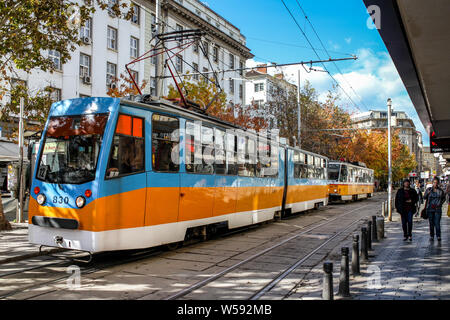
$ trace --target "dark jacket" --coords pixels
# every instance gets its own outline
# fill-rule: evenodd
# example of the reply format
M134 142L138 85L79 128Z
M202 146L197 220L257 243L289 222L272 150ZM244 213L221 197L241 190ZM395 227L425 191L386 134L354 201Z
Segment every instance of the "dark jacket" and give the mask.
M402 187L397 191L395 199L395 205L397 212L401 214L405 213L407 212L404 212L405 199L404 194L405 189ZM416 204L417 204L419 198L417 192L413 189L415 188L410 188L409 191L410 198L412 202L413 210L414 214L417 210Z

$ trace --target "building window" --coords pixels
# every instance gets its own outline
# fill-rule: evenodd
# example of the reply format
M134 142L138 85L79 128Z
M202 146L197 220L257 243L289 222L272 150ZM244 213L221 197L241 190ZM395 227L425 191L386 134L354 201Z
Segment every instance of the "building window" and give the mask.
M58 51L54 50L49 50L49 57L53 62L55 70L61 70L61 64L60 53Z
M136 83L138 86L139 84L139 75L137 71L131 70L130 71L131 75ZM130 85L130 88L134 88L134 84L130 78L131 81L129 85Z
M234 79L230 79L229 82L229 89L230 93L234 93Z
M91 35L92 25L92 19L90 18L88 18L83 26L80 27L80 38L82 39L87 38L91 38L92 34Z
M54 102L60 101L61 99L61 89L51 87L50 90L51 90L50 95L50 99Z
M199 67L197 63L193 63L193 74L194 72L193 79L195 80L199 80L199 75L194 73L198 73L199 71Z
M157 82L155 77L151 77L150 80L150 95L155 96L156 96L156 84Z
M139 54L139 39L136 38L131 36L130 39L130 57L133 58L137 58Z
M133 10L133 14L131 20L132 23L139 25L140 23L140 7L134 3L132 3L131 6Z
M108 48L113 50L117 50L117 29L116 29L109 26L107 28L107 46Z
M91 57L88 55L81 53L80 54L80 77L90 76L91 74Z
M107 86L110 86L115 80L116 82L117 72L117 65L109 62L107 62L106 81Z
M234 55L230 53L229 56L229 63L230 69L234 69L235 68L234 59Z
M209 43L205 41L204 44L204 53L205 57L208 57L209 53Z
M157 49L156 51L154 46L152 46L152 50L151 55L152 55L151 60L150 58L152 64L155 65L157 64L157 55L158 51Z
M206 74L207 77L208 75L207 74L209 71L209 69L205 67L203 67L202 72Z
M178 31L183 31L183 26L182 26L178 24L176 24L176 26L175 30ZM183 36L179 36L181 37L178 42L178 45L182 45L183 44L182 37Z
M244 69L244 65L242 61L240 61L239 64L239 70L240 68L239 73L240 74L238 75L243 76Z
M145 168L145 164L144 157L145 153L144 132L144 119L131 116L130 115L120 114L118 120L115 134L112 143L110 157L108 163L108 168L106 172L106 178L113 178L119 176L143 172Z
M197 41L195 44L194 42L193 48L193 52L197 54L198 54L199 50L199 45Z
M239 86L239 98L242 99L243 97L243 86L241 83Z
M151 16L151 29L152 33L155 33L156 31L156 15L152 13Z
M219 55L219 48L216 46L214 46L213 51L213 61L217 63L218 63Z
M176 70L178 73L182 73L183 71L183 64L182 57L181 55L177 55L176 57L176 61L175 66L176 66Z
M254 86L255 89L253 90L256 92L264 91L264 83L256 83Z

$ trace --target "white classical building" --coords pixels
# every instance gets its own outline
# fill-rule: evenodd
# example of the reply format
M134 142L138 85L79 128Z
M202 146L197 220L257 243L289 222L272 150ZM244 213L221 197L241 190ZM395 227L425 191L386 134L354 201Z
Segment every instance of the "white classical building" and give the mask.
M24 82L31 94L48 86L54 88L54 100L59 100L87 96L106 96L112 77L119 77L126 74L125 65L151 48L150 42L156 18L154 0L136 0L130 3L136 8L135 16L129 21L113 17L108 10L97 10L85 25L80 27L80 35L84 43L73 52L71 60L62 66L58 52L44 52L54 59L57 70L52 73L35 70L29 73L17 70L11 75L15 82ZM246 45L246 41L240 30L200 1L194 0L160 0L161 8L161 32L167 32L183 29L201 29L208 32L204 42L215 70L233 69L245 66L246 60L253 57ZM241 71L220 75L220 84L227 94L227 100L236 103L242 103L244 96ZM211 71L206 58L194 46L181 53L185 61L176 61L179 73L193 72L193 66L201 71ZM145 79L149 83L143 92L156 94L155 59L148 59L130 66L139 83ZM163 94L167 94L171 79L165 79ZM169 76L169 71L165 69L165 76Z
M253 102L260 106L264 106L265 104L274 100L277 95L282 94L288 95L291 92L296 93L297 89L296 85L291 83L284 79L283 73L271 74L268 71L267 65L259 65L245 74L246 81L245 88L245 104L248 105Z

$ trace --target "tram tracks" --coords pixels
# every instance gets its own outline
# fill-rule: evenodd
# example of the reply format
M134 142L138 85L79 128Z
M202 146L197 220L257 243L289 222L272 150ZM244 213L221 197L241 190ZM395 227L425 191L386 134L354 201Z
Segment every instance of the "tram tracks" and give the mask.
M340 219L371 205L367 204L354 209L346 213L337 216L324 222L306 229L284 240L258 252L245 259L238 262L211 276L185 288L178 292L167 297L166 300L173 300L182 298L196 291L221 278L248 263L271 252L276 249L298 238L308 234L315 230L328 225L334 221ZM266 293L276 286L279 282L285 278L303 263L325 246L341 235L357 223L366 218L362 217L352 222L343 229L337 232L312 250L305 256L295 262L264 286L249 298L252 300L259 299Z
M324 226L364 208L369 206L369 204L358 207L344 214L335 213L333 209L340 207L329 208L332 210L327 213L331 216L337 214L331 220L329 216L324 217L322 216L307 224L302 226L302 230L272 246L261 251L246 259L232 266L213 276L191 286L189 291L187 288L168 298L175 299L180 298L199 288L200 288L230 272L248 262L267 253L276 248L312 231ZM133 262L140 261L153 256L157 256L162 250L148 249L143 251L139 251L132 254L125 255L114 253L108 258L108 254L105 254L105 261L98 263L96 258L95 265L81 265L80 268L81 275L85 275L93 273L113 267ZM48 281L41 282L37 284L20 288L4 294L0 294L0 299L7 298L25 290L30 290L62 281L68 279L68 274L64 271L61 276L53 278ZM56 262L43 265L32 267L22 271L23 272L34 271L39 268L58 267L63 268L75 263L68 261ZM224 237L231 236L237 232L233 229L232 231L223 235ZM21 271L17 271L8 274L4 274L3 277L10 275L21 273ZM262 246L273 241L273 238L260 244ZM288 218L281 220L286 222L292 219ZM37 297L41 294L35 294L31 298ZM247 229L238 231L239 232L245 232ZM115 257L114 261L111 261L111 257ZM44 294L52 291L48 291L42 294Z

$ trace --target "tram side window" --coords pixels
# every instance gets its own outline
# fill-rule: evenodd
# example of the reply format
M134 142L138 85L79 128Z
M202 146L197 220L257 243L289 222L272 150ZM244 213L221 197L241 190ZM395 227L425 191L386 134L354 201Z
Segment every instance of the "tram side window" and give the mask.
M322 180L326 180L327 178L327 165L328 167L326 159L321 159L322 168L322 172L320 173L322 173L321 178Z
M224 131L218 129L214 129L214 135L215 157L215 172L216 174L220 174L222 175L227 173L226 161L225 146L225 137L226 135Z
M136 173L144 171L145 164L144 161L145 150L144 135L144 119L135 117L128 115L120 114L117 125L116 132L113 138L107 172L106 173L106 178L113 178L119 176Z
M322 178L322 174L323 170L321 162L321 158L317 157L315 157L315 177L316 179L320 179Z
M314 157L311 155L307 155L308 173L308 178L311 179L315 177L314 162Z
M238 173L240 176L253 177L255 176L256 162L256 145L255 140L247 136L240 136L238 139L238 156L240 157L239 166L239 171Z
M301 176L301 170L302 166L300 162L300 154L302 154L298 151L294 151L293 159L294 167L294 175L293 173L294 178L300 178Z
M238 171L237 158L236 140L236 136L234 134L228 133L226 135L226 154L227 174L230 175L237 175Z
M345 165L341 165L339 180L341 182L348 182L348 173L347 166Z
M270 170L267 170L267 173L265 173L265 176L269 176L276 177L278 176L279 165L278 164L278 147L276 144L276 143L269 142L269 146L270 166Z
M258 141L258 155L256 161L256 176L259 177L266 177L270 176L270 147L267 140L263 139L264 138L259 138Z
M153 114L152 119L152 167L154 171L161 172L179 172L179 136L178 132L179 126L179 119L157 114ZM176 156L176 160L172 158Z
M214 160L215 155L214 150L214 136L213 129L208 127L203 126L187 120L186 125L186 171L191 173L210 174L214 174Z

